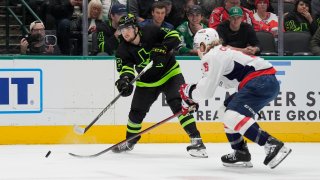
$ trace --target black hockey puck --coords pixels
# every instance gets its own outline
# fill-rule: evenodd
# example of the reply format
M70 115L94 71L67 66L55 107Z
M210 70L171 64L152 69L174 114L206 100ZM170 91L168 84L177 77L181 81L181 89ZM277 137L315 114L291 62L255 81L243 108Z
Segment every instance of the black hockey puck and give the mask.
M47 158L51 153L51 151L49 150L46 155L45 157Z

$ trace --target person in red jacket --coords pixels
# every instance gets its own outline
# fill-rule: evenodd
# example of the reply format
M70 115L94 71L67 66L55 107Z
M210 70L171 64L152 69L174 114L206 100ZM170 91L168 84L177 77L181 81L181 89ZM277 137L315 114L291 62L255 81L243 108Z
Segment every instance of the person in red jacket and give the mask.
M260 29L259 23L255 20L253 16L253 12L245 8L240 6L240 0L225 0L225 6L223 7L218 7L213 10L210 16L208 25L211 29L212 28L216 29L219 24L224 21L229 19L229 15L228 12L231 7L236 6L237 6L241 8L243 12L243 19L242 21L252 25L255 31L259 31Z

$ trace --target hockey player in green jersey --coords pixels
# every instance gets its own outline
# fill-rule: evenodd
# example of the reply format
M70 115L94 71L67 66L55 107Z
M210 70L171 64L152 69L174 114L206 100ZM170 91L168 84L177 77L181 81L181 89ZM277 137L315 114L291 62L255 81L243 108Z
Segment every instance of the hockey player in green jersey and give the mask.
M142 126L142 122L149 110L151 106L156 100L160 93L164 93L167 102L173 113L178 113L181 109L181 104L182 100L178 92L179 88L185 81L180 69L179 65L171 51L179 45L180 39L177 31L171 31L165 28L158 27L153 25L142 27L137 26L136 18L131 14L120 18L119 25L119 29L123 39L116 52L117 70L120 76L116 83L117 88L123 97L132 95L133 90L133 86L130 82L135 76L135 71L139 72L149 63L153 60L153 66L136 82L136 86L131 105L127 126L126 137L128 138L133 136L140 132ZM195 120L193 116L188 114L178 116L180 123L191 139L191 144L186 148L190 155L196 157L207 157L206 148L202 141L199 131L197 129ZM128 142L115 147L112 152L118 153L132 150L141 137L140 136Z

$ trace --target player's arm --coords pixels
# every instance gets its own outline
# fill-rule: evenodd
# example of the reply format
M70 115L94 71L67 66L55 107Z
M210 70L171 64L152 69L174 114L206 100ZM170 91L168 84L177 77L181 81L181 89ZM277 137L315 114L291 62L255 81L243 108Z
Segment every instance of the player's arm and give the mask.
M207 55L203 57L201 61L202 65L201 69L202 71L202 77L198 82L197 84L189 84L189 90L185 92L187 97L192 99L193 101L198 102L201 100L209 99L213 96L223 74L225 68L228 63L227 59L225 58L214 56L209 56Z
M167 28L160 28L160 34L162 37L163 38L162 45L166 47L167 51L168 52L169 52L173 49L177 48L181 42L181 39L179 33L175 30L171 30Z
M158 65L157 61L162 61L167 58L166 57L171 51L172 50L178 47L178 46L181 42L179 34L177 31L168 29L169 28L160 28L157 34L158 34L158 37L157 38L161 40L161 43L156 45L151 49L150 58L151 60L155 61L154 65Z
M179 92L182 99L182 114L186 114L190 111L187 109L191 106L195 106L197 111L199 106L198 103L201 100L208 99L212 97L213 96L218 85L220 80L220 78L223 74L225 67L227 63L222 61L226 61L227 60L222 58L216 59L212 59L212 56L209 60L208 56L204 56L202 59L202 69L203 75L202 77L197 84L184 84L180 86Z
M119 73L119 78L116 82L115 84L118 90L121 94L122 96L127 97L125 96L130 96L133 91L133 85L129 83L134 79L135 76L134 65L129 59L129 57L119 55L119 49L118 49L116 54L116 58L117 70ZM124 51L123 54L126 54Z
M196 87L192 93L192 96L195 101L212 98L223 74L225 68L226 62L222 62L227 60L226 59L219 57L213 57L205 56L202 60L202 69L201 67L202 73L202 78L197 82Z

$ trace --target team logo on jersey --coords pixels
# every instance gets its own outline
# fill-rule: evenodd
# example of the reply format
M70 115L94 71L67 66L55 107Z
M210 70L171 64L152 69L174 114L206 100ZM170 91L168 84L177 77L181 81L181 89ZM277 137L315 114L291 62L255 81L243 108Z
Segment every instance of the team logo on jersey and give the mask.
M141 48L138 52L138 54L140 58L140 59L142 62L136 66L138 67L142 67L142 68L146 66L148 63L149 65L150 59L150 52L148 52L143 48Z
M208 72L209 70L209 66L207 62L203 63L203 68L204 72Z

